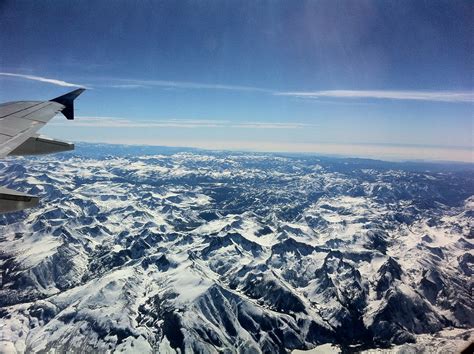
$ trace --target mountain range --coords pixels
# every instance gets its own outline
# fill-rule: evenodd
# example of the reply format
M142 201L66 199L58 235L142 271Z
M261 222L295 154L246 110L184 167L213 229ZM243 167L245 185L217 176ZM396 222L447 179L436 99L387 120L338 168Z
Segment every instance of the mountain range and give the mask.
M40 208L0 215L0 351L11 352L135 352L270 353L328 347L345 352L388 348L421 352L434 348L439 352L457 351L474 340L473 274L474 270L474 166L470 164L396 162L303 155L208 151L188 149L90 144L79 144L75 152L34 158L9 158L0 162L0 185L41 196Z

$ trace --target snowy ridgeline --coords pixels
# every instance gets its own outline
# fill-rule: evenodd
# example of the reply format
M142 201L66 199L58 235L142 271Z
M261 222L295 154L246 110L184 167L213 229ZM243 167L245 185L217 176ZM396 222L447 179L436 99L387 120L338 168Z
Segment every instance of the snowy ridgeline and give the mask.
M29 159L10 159L0 163L0 184L42 196L40 208L25 212L0 216L1 289L0 294L0 352L60 351L200 352L284 352L294 350L364 350L393 347L395 351L433 348L438 352L457 351L473 340L474 306L472 297L474 198L474 171L472 166L384 163L379 161L192 151L177 151L84 145L76 153Z

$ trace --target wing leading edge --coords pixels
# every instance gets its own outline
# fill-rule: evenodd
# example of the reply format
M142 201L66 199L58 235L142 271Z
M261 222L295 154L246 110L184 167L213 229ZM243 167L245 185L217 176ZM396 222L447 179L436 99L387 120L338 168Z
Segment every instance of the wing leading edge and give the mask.
M19 101L0 104L0 158L13 155L19 156L43 154L72 150L74 149L74 144L68 143L53 139L42 137L36 134L38 130L48 123L56 114L60 112L69 120L74 119L74 100L85 90L80 88L48 101ZM5 188L0 187L0 213L22 210L31 207L38 205L39 198Z

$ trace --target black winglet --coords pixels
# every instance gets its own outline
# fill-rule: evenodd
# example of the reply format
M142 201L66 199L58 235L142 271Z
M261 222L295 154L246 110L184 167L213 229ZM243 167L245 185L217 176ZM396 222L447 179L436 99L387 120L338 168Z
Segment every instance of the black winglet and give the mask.
M80 88L66 94L50 100L51 102L55 102L65 106L65 107L62 111L63 115L69 120L73 120L74 118L74 100L86 89L82 88Z

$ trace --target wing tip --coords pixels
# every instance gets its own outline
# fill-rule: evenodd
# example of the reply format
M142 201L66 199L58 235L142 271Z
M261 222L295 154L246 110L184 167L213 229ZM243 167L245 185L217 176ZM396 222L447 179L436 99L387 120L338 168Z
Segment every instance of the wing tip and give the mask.
M63 115L69 120L73 120L74 118L74 100L87 89L83 88L78 88L63 95L50 100L50 102L56 102L66 107L62 110Z

